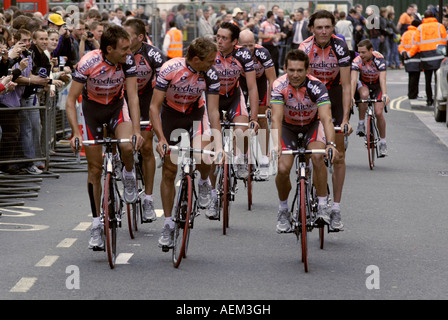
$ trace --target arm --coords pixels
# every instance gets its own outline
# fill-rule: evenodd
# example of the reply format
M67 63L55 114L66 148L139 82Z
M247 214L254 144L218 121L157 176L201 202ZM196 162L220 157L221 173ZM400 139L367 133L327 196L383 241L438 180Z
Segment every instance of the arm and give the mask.
M165 92L155 88L153 94L150 106L150 118L153 129L159 141L156 148L162 158L163 156L164 158L163 145L169 145L163 133L161 120L160 115L162 104L165 98Z
M76 107L76 101L81 94L84 84L73 80L69 93L67 97L66 106L66 115L72 130L72 138L70 142L71 147L75 152L75 139L78 138L79 140L79 148L82 144L82 135L79 128L78 123Z
M383 101L384 101L386 105L388 104L390 100L387 94L386 77L386 71L382 71L380 72L380 76L379 78L381 90L383 97ZM384 98L385 98L387 99L384 100Z
M279 156L281 155L282 147L282 123L284 115L284 105L279 103L271 103L271 108L272 112L271 116L272 124L271 129L271 133L276 133L278 137L273 136L273 150L275 150Z
M215 152L222 152L222 145L221 126L220 122L219 103L219 94L207 94L207 108L209 119L210 124L212 131L213 140L215 145Z
M268 85L267 97L266 101L269 102L271 99L271 92L273 83L276 79L276 75L274 66L269 68L265 69L265 74L268 81L269 87Z
M334 126L332 120L331 105L332 104L328 103L319 107L318 110L319 119L323 125L326 139L327 143L326 150L327 148L327 157L328 155L328 149L331 148L333 149L333 157L332 161L334 159L337 153L337 149L332 145L327 144L330 142L335 142L335 135Z
M253 71L247 72L246 75L246 81L247 83L250 106L251 113L249 122L254 122L255 124L254 130L258 130L258 126L259 126L257 121L258 117L259 101L258 90L256 80L256 74L254 70Z
M355 94L357 89L358 71L354 70L351 70L351 101L355 100L354 99Z
M126 85L127 97L129 111L132 122L133 131L133 135L136 135L137 139L136 145L135 147L137 151L142 145L143 143L143 137L141 136L140 121L140 111L138 94L137 87L137 77L128 77L125 81Z
M341 125L342 128L346 123L348 126L348 135L349 133L350 135L353 130L349 123L350 114L351 110L351 97L352 97L351 93L350 70L350 66L346 66L348 67L342 67L340 68L340 72L342 88L342 92L343 114L343 119Z

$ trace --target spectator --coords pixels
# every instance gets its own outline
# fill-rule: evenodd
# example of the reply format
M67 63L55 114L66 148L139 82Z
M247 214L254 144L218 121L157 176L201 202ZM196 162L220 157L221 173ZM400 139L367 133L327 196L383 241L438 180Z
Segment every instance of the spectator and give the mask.
M353 39L353 25L350 21L346 19L346 14L344 11L340 11L339 14L339 21L336 23L335 28L335 33L344 36L346 42L349 50L353 51L352 41Z
M54 56L58 57L62 56L67 57L67 65L72 69L76 61L76 54L72 45L73 38L71 36L66 24L61 15L57 14L58 13L53 13L48 16L48 23L49 29L55 29L59 31L60 36L58 46L54 51Z
M414 43L414 36L420 23L418 20L413 20L408 28L408 30L402 35L401 39L401 43L398 49L400 54L403 58L404 64L405 69L408 74L408 95L407 93L409 99L417 99L419 90L419 82L421 69L420 66L420 53L416 52L413 56L409 53Z
M278 24L280 28L281 33L283 34L279 42L279 64L280 68L283 68L285 55L286 55L286 44L290 34L292 30L292 26L293 25L289 24L289 19L285 19L284 9L278 7L277 10L276 24Z
M444 28L448 30L448 14L444 14L442 18L442 24L446 27Z
M169 59L177 57L183 57L183 49L182 32L177 28L174 19L168 23L170 28L166 34L164 40L163 44L162 49L163 54Z
M295 21L292 27L291 32L291 37L292 41L291 45L291 49L297 49L302 42L310 36L311 36L311 33L308 28L308 21L304 19L304 18L303 14L304 10L303 8L299 8L296 13L295 16Z
M91 9L87 11L85 15L85 23L88 25L96 21L98 22L102 20L102 16L98 10L94 9Z
M263 47L265 47L269 51L274 62L277 77L279 74L279 55L278 44L283 34L280 32L280 28L275 22L275 17L272 11L267 12L266 20L261 24L259 34L259 39L261 39Z
M73 42L72 43L74 49L75 55L75 66L79 61L81 56L84 54L85 42L87 35L87 27L85 23L85 22L80 19L76 22L76 23L72 31ZM83 50L81 52L81 46L83 46ZM53 49L52 53L55 50ZM82 44L80 43L83 42Z
M389 12L387 15L387 23L385 31L386 30L390 31L387 37L389 51L387 53L387 65L392 68L400 69L400 62L398 49L398 45L396 41L397 37L400 33L394 22L395 15L394 12Z
M123 9L119 8L116 8L115 11L115 16L112 21L112 23L117 25L122 26L122 24L125 19L125 17Z
M427 106L431 106L433 103L433 95L431 82L433 73L435 73L440 66L441 62L444 58L444 56L436 52L436 48L438 44L446 45L447 41L447 32L444 26L438 22L431 11L427 10L424 14L424 18L421 25L418 27L414 37L414 44L409 53L411 57L420 51L421 67L424 71L425 77L425 88L426 92Z
M237 7L236 9L235 7L232 13L232 22L236 25L241 28L244 26L243 17L243 11L239 8Z
M148 22L149 18L145 13L145 10L143 6L139 6L137 9L137 11L134 17L135 18L137 18L145 21Z
M179 4L177 8L177 13L175 17L175 22L176 28L182 31L187 30L188 23L186 19L185 18L186 12L187 14L187 9L185 5L183 4Z
M412 4L410 5L409 5L406 11L407 12L402 13L399 19L397 26L398 30L400 30L400 34L402 35L405 31L407 31L409 25L410 25L414 18L414 8Z
M380 51L381 37L381 30L380 26L381 22L379 15L374 10L371 5L366 8L366 12L368 16L366 24L370 41L372 43L374 51Z
M363 25L361 22L359 13L357 12L355 8L351 8L349 11L349 15L346 20L352 21L351 22L353 26L353 47L354 51L357 51L357 46L360 41L364 39L364 34Z
M207 37L211 39L213 39L213 28L209 21L208 22L209 14L209 10L207 9L198 9L198 29L199 37Z

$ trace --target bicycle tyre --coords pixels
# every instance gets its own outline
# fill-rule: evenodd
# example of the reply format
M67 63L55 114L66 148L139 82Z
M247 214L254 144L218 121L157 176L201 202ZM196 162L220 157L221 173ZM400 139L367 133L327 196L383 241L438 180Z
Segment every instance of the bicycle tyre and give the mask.
M136 201L138 202L131 204L127 204L127 210L128 226L129 232L131 239L135 239L135 234L138 230L138 219L139 211L141 204L139 200Z
M229 163L228 165L227 160L224 164L223 173L223 235L226 235L226 230L228 227L230 204L230 189L231 191L230 184L231 184L230 179L231 179L230 172L231 168Z
M248 201L248 210L250 211L252 206L252 202L253 196L252 198L253 188L253 170L251 162L252 160L252 156L250 150L248 152L248 176L246 180L247 191Z
M312 212L312 219L314 219L317 213L318 212L314 211L312 210L317 210L317 205L318 207L317 200L317 192L315 186L313 185L311 189L311 201L309 208L311 214ZM325 226L321 226L323 227L319 227L319 237L320 249L324 249L325 231ZM327 184L327 188L328 190L328 186Z
M307 221L306 217L307 213L306 211L307 207L306 202L306 184L304 179L301 179L300 182L299 198L300 203L298 203L298 207L300 215L301 229L301 243L302 257L302 261L304 265L305 272L308 272L308 268L307 245Z
M114 207L116 199L114 199L113 186L112 178L111 173L106 173L104 184L104 192L103 199L104 225L105 238L107 255L110 268L112 269L115 267L116 251L117 222L115 216Z
M372 171L374 168L375 154L376 150L375 141L375 132L373 124L374 119L370 114L367 118L366 134L367 144L368 157L369 161L369 166Z
M172 258L174 268L178 268L182 260L182 258L186 257L186 249L188 245L190 229L190 219L192 208L193 193L192 184L192 180L190 176L185 176L182 180L181 184L179 187L175 216L174 242Z

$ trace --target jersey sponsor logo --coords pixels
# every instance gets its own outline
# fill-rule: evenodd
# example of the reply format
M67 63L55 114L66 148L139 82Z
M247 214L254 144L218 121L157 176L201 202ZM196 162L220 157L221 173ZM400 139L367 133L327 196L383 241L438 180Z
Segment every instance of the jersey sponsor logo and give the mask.
M261 59L263 59L263 60L267 59L267 54L266 56L265 52L257 50L255 50L255 55Z
M242 57L244 59L251 59L251 55L249 51L247 50L237 50L236 54L234 55L237 57Z
M161 63L162 63L162 57L160 53L161 52L159 52L154 49L152 49L147 53L149 58L153 57L152 58L156 61L154 62Z
M318 85L313 84L312 82L308 82L307 86L311 91L314 95L319 95L321 93L321 89L319 89Z
M204 88L189 86L191 85L183 86L176 86L175 84L171 84L169 88L176 92L185 93L195 94L199 94L202 93L203 89Z
M159 75L162 77L165 77L170 73L177 70L178 68L182 67L182 61L180 61L176 63L168 64L164 69L163 67Z
M318 68L333 69L338 67L338 64L336 63L326 63L323 61L316 63L310 63L311 68Z
M206 74L208 78L209 77L212 80L216 80L214 81L218 80L218 76L216 72L214 71L216 70L210 69L209 69Z
M343 46L338 44L335 44L334 48L335 48L336 53L340 56L341 56L345 55L345 51Z
M220 77L237 76L240 74L240 70L230 69L226 69L222 70L217 70L218 74Z
M124 82L125 77L121 76L122 77L110 78L105 79L95 78L89 78L89 82L90 81L97 85L101 85L116 84L120 84Z
M88 69L97 64L101 61L101 55L95 55L92 59L88 59L78 67L78 71L81 73L85 73Z

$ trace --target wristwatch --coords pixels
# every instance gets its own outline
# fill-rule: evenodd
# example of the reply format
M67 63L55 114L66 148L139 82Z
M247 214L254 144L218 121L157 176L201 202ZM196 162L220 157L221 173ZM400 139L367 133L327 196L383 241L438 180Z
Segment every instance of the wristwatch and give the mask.
M331 142L328 142L325 144L333 146L335 148L336 148L336 144L335 143L330 141Z

